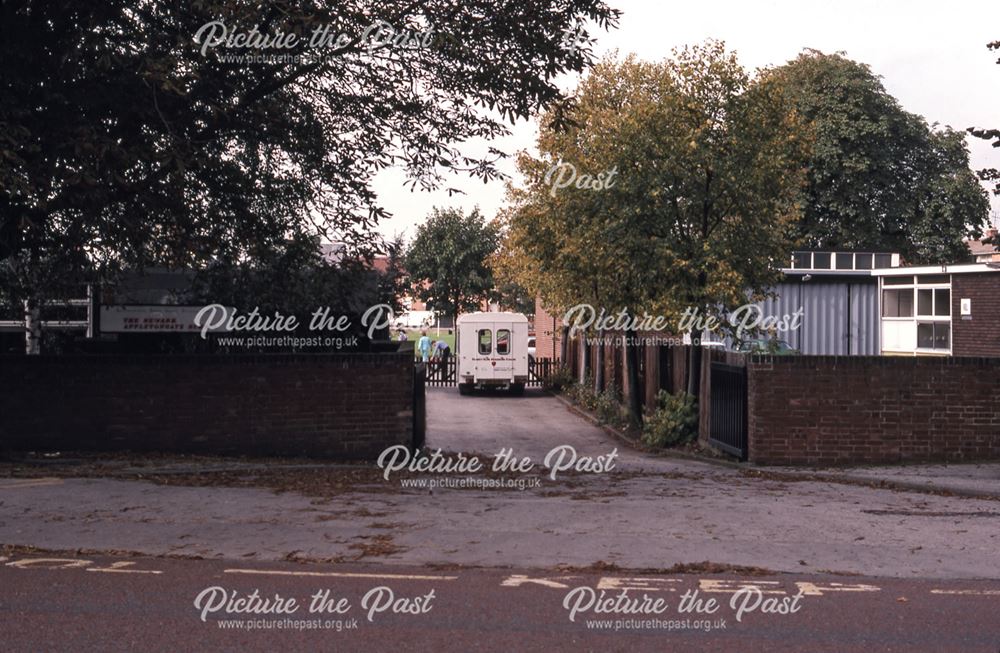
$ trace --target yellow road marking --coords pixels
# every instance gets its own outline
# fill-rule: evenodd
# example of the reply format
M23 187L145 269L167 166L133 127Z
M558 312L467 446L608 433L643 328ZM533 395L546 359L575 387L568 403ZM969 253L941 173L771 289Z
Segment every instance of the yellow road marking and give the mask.
M352 578L390 579L401 580L456 580L458 576L405 575L397 574L359 573L337 572L318 572L271 570L237 569L225 569L223 573L292 576L329 577Z

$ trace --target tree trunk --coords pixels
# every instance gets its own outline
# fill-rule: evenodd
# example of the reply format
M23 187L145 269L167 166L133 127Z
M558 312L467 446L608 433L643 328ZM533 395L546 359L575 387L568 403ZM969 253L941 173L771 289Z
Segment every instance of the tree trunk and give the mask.
M641 426L643 419L639 388L639 349L636 339L637 333L633 331L625 333L625 356L626 374L628 390L627 395L627 404L631 421L636 425Z
M701 333L692 328L690 335L691 343L689 353L689 359L687 383L687 393L697 398L700 393L701 369L702 346L701 345Z
M604 335L598 335L597 360L593 366L594 372L593 380L595 393L600 392L604 389L605 352Z
M24 301L24 314L26 346L26 354L31 355L36 355L40 354L41 344L41 330L40 309L36 298L31 298Z
M565 325L561 327L560 350L560 360L562 366L568 366L569 352L569 327Z

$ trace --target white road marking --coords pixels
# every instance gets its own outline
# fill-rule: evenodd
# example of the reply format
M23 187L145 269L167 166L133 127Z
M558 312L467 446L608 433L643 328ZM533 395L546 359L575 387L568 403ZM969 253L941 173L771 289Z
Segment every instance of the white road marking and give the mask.
M805 582L796 582L795 584L804 596L820 596L827 592L871 592L880 591L880 587L864 584L852 584L830 583L826 585L821 585Z
M557 581L554 577L540 578L531 578L526 575L514 574L503 580L500 584L501 587L518 587L527 583L531 583L551 588L560 589L569 589L570 586L562 581L577 578L577 576L561 576Z
M678 578L648 578L638 577L630 578L608 577L602 577L599 581L596 587L597 590L607 590L616 591L620 590L651 591L665 591L676 592L675 588L662 586L666 583L680 583L683 581Z
M319 572L297 571L241 569L225 569L223 573L292 576L319 577L360 578L396 580L456 580L458 576L407 575L399 574L358 573L340 572Z
M716 592L721 593L735 593L750 587L756 588L763 594L788 594L785 590L778 588L770 588L764 586L769 586L780 585L780 581L751 581L736 579L699 579L699 590L708 593Z
M953 595L987 596L1000 596L1000 590L983 590L969 589L953 590L931 589L930 594Z
M137 564L129 561L119 561L112 563L111 567L99 568L87 568L86 571L91 572L118 573L149 574L162 574L163 571L155 570L130 569L126 568Z
M94 563L90 560L59 558L30 558L7 563L6 566L22 569L34 568L57 569L64 569L86 567Z

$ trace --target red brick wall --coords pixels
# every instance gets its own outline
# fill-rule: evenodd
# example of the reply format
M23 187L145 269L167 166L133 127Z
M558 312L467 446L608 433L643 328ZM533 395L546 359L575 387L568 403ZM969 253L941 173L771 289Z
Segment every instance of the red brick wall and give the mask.
M561 359L561 317L557 318L545 310L540 301L536 297L534 323L536 342L536 358Z
M983 356L1000 357L1000 273L952 274L952 320L953 356ZM960 311L960 301L963 297L971 299L971 316L961 316Z
M0 356L0 448L11 450L147 451L371 459L390 444L410 444L413 433L413 358L410 352L381 354L257 355L223 356Z
M956 461L1000 458L1000 385L996 382L1000 360L979 358L895 357L780 357L749 363L749 461L762 464L810 464L887 463L909 461Z

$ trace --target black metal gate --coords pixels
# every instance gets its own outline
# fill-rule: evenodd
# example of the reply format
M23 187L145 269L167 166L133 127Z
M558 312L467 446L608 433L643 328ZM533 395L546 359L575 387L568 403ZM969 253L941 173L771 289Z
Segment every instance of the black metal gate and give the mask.
M747 390L747 375L745 367L736 366L711 362L710 394L710 443L723 451L739 457L741 461L746 460L748 455Z

